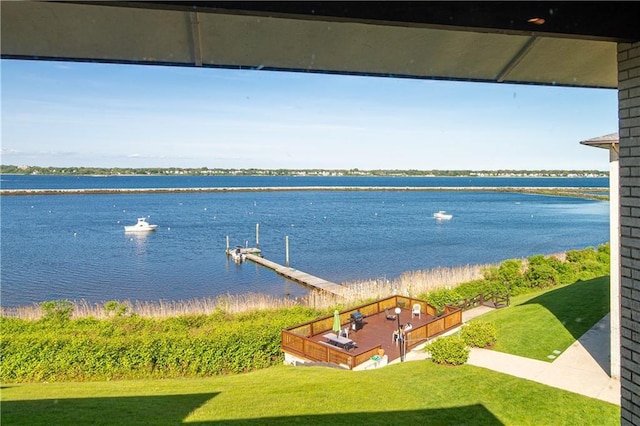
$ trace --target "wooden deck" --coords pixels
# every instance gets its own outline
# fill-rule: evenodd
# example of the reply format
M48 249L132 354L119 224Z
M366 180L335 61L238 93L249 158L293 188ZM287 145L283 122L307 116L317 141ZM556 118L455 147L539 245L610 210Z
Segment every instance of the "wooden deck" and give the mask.
M396 359L400 358L400 349L399 345L393 342L393 334L398 328L398 320L387 320L385 312L375 314L364 317L364 326L359 330L355 331L349 330L348 338L355 342L356 348L347 351L337 348L337 349L357 356L374 346L380 345L388 357L390 362ZM400 315L400 322L404 327L409 321L412 325L413 329L420 327L435 319L437 317L422 313L420 319L417 315L412 318L411 309L403 309ZM409 331L407 342L408 349L426 341L425 339L419 339L415 341L410 341L411 333ZM327 341L321 336L326 333L321 333L311 337L311 339L317 342ZM342 324L343 329L348 328L350 323Z
M277 263L247 252L246 259L273 270L280 275L306 286L317 289L329 292L339 296L342 296L344 288L340 285L289 267L281 265Z
M404 326L409 322L413 325L411 330L406 332L406 348L407 352L422 343L447 331L454 329L462 324L462 309L453 307L447 307L444 314L436 316L436 309L423 300L402 296L392 296L340 312L342 329L350 328L348 337L355 343L355 348L344 349L330 344L323 335L331 332L333 324L333 314L306 323L291 327L282 331L282 349L286 357L290 355L290 362L315 362L335 364L352 370L366 363L382 349L390 362L401 357L400 347L393 342L393 334L398 328L398 318L392 320L386 319L387 313L394 314L395 307L401 307L400 324ZM356 331L351 328L350 316L357 311L363 316L363 327ZM422 310L420 317L412 315L410 307L420 303Z

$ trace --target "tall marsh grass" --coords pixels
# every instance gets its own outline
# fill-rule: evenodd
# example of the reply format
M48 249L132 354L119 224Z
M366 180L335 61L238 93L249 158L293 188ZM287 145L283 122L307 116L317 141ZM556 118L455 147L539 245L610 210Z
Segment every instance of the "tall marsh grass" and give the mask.
M297 298L280 298L264 294L252 293L174 301L118 301L118 306L124 308L121 312L125 315L133 314L151 318L161 318L190 315L207 315L221 311L233 314L260 310L286 308L296 306L309 307L320 310L331 309L337 306L351 306L371 300L397 295L414 296L438 289L457 286L462 283L482 278L482 270L491 265L468 265L457 267L440 267L428 270L409 271L392 280L376 279L342 283L345 289L342 297L319 291L310 291L308 295ZM81 318L92 317L103 320L116 314L105 308L105 303L90 303L84 300L72 301L73 309L72 318ZM12 308L0 308L0 316L21 318L27 320L37 320L43 317L44 312L38 304Z

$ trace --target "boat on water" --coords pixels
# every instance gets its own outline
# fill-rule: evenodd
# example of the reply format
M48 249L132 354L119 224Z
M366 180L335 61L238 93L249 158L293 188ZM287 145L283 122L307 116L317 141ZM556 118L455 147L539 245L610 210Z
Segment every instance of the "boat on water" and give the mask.
M236 246L235 248L227 250L227 254L231 257L233 261L239 264L246 260L246 254L247 252L245 248L241 246Z
M226 250L226 254L231 257L233 261L239 264L243 262L247 259L247 255L249 254L257 256L262 257L261 249L255 248L244 247L242 246L238 245L234 248Z
M125 232L144 232L155 231L158 225L154 224L150 224L145 220L147 219L143 217L137 219L137 224L129 226L124 226Z
M452 214L448 214L444 211L440 211L433 214L433 217L438 220L450 220L453 216Z

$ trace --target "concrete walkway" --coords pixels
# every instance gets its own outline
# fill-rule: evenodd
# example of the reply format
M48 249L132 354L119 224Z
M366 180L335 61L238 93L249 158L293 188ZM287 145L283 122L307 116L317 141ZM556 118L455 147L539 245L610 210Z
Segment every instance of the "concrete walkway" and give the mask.
M569 391L615 404L620 406L620 382L609 377L610 353L610 328L609 315L607 315L555 359L551 363L485 349L472 348L468 360L468 364L526 379L557 388ZM478 307L463 313L464 323L493 309L485 307ZM422 347L413 350L405 359L409 360L419 359L425 357Z

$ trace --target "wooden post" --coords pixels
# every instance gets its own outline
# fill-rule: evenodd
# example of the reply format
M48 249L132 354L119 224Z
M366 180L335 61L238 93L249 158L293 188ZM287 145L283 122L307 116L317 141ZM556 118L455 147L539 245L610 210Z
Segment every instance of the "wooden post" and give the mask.
M287 236L285 236L285 246L286 262L286 266L289 267L289 237Z
M257 223L256 226L256 248L259 248L259 223Z

